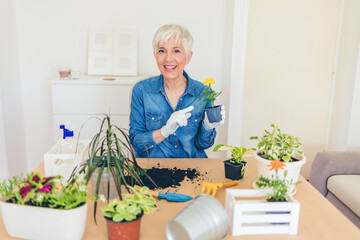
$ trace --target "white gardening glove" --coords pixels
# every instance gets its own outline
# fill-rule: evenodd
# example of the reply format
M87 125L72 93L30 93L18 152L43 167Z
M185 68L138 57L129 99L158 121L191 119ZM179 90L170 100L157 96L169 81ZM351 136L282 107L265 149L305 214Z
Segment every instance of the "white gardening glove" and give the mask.
M220 122L218 122L210 123L207 116L206 112L205 111L205 116L203 121L205 129L207 130L211 130L212 129L220 126L224 124L225 122L225 116L226 112L225 110L225 106L221 106L221 112L220 112L222 117Z
M166 125L161 128L161 134L165 137L167 137L172 134L176 131L178 127L182 127L187 125L187 120L191 115L192 114L188 112L191 112L194 108L193 106L189 106L188 108L177 111L172 114L168 120L166 124Z

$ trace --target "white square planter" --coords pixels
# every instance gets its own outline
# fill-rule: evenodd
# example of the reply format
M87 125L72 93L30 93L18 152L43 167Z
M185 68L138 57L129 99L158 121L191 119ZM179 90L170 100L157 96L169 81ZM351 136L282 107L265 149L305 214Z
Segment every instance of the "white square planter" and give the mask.
M265 200L266 193L270 191L269 189L227 189L226 191L225 208L228 214L233 236L249 234L297 234L298 228L299 214L300 206L299 202L287 195L288 202L269 202ZM259 198L263 196L263 199L254 200L249 198Z
M69 210L63 210L30 206L21 205L0 201L1 215L8 234L12 237L25 239L64 240L75 240L82 239L86 224L87 204L77 208Z
M60 154L61 145L63 140L59 140L48 152L44 154L44 163L45 175L46 177L59 175L63 176L66 181L69 178L75 167L81 163L86 157L88 153L88 148L91 140L78 140L78 147L77 154L73 153L65 154Z

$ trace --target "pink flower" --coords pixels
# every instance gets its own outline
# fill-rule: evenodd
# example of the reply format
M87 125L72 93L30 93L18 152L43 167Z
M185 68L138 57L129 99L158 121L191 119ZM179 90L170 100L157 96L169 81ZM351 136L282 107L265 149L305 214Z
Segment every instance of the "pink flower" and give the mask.
M51 193L53 187L51 183L49 184L44 185L41 189L40 187L37 192Z
M33 182L39 183L40 179L41 178L37 175L39 174L35 174L32 179ZM30 185L31 184L29 180L27 181Z
M44 182L45 184L49 181L53 179L53 177L46 177L48 178L44 178Z
M30 190L34 187L33 186L29 186L31 185L24 187L20 189L19 193L21 194L23 199L25 198L29 191L32 191Z

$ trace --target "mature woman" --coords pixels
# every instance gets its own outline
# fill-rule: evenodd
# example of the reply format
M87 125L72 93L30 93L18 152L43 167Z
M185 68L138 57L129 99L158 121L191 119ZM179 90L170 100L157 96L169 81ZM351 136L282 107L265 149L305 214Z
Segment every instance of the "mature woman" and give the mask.
M159 69L161 73L159 76L151 77L136 84L133 89L131 103L130 126L130 138L134 145L137 153L137 157L176 158L206 158L207 156L204 150L212 146L216 135L215 128L224 124L225 114L225 109L222 110L222 121L215 123L209 123L206 114L204 114L204 109L210 106L210 103L204 104L199 100L199 96L203 94L204 86L202 83L192 79L184 70L185 65L189 63L193 54L192 50L193 40L192 36L185 27L178 25L164 25L157 30L153 39L153 45L154 55Z

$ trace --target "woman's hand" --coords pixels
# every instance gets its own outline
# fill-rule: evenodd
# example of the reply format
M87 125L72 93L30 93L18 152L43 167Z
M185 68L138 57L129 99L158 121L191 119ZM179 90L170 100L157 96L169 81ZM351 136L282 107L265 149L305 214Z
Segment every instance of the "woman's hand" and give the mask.
M225 122L225 114L226 116L225 106L221 106L221 113L220 111L222 118L221 116L221 121L212 123L209 122L206 112L205 111L205 116L203 121L205 129L210 130L216 127L223 125Z
M190 113L194 108L193 106L189 106L188 108L177 111L172 114L168 120L166 125L161 128L161 133L165 138L172 134L176 131L178 127L182 127L187 125L187 120L191 115L191 113Z

